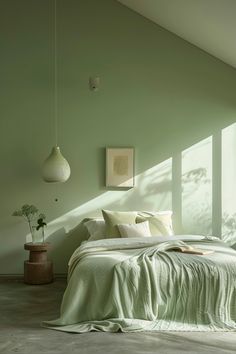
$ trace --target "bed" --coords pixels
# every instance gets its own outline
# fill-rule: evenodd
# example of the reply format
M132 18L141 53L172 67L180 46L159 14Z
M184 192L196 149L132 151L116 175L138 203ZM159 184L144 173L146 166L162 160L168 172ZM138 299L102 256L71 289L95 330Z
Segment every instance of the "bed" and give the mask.
M82 333L92 331L116 332L161 331L236 331L236 251L215 237L209 237L189 235L170 236L166 236L135 238L112 238L86 242L76 249L69 262L68 285L62 301L60 318L42 323L45 327L67 332ZM206 250L210 250L214 253L202 255L188 254L170 251L174 247L188 244Z

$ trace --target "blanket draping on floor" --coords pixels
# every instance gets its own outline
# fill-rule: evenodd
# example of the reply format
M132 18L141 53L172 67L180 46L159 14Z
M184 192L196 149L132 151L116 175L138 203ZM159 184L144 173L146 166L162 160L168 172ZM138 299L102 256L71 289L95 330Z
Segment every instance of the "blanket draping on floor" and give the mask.
M107 239L83 243L75 252L69 261L68 285L63 298L60 319L44 322L43 326L62 331L82 333L94 330L109 332L164 331L236 331L236 252L221 241L213 237L193 236L185 236L118 239ZM167 251L174 246L187 244L208 250L215 252L207 255L194 255Z

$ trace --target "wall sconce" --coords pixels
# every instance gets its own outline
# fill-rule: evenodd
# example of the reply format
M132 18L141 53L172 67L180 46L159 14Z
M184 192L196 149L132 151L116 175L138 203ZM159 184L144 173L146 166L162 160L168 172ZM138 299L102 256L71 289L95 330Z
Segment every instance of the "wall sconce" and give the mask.
M89 80L89 87L91 91L98 91L98 88L100 84L100 77L90 77Z

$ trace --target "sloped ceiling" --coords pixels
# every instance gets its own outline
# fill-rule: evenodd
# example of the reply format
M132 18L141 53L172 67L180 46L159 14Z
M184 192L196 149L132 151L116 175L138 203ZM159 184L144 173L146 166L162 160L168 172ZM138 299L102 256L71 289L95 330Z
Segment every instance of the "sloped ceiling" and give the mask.
M142 15L148 19L154 22L207 52L228 64L236 68L236 0L118 0L119 2Z

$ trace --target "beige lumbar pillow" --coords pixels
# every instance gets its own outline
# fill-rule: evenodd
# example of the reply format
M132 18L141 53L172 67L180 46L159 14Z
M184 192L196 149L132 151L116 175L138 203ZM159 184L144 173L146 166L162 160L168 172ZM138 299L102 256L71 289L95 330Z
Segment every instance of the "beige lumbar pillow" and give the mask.
M138 215L135 222L140 223L146 221L148 221L152 237L153 236L171 236L175 233L173 233L172 220L172 211L165 211L161 212L138 212Z
M131 211L133 212L124 212L116 211L102 210L103 217L106 225L106 238L112 238L121 237L121 235L117 226L119 224L135 224L135 221L137 216L137 212Z
M122 238L126 238L145 237L150 237L152 236L150 230L148 221L147 221L136 224L118 224L117 226L121 235Z

